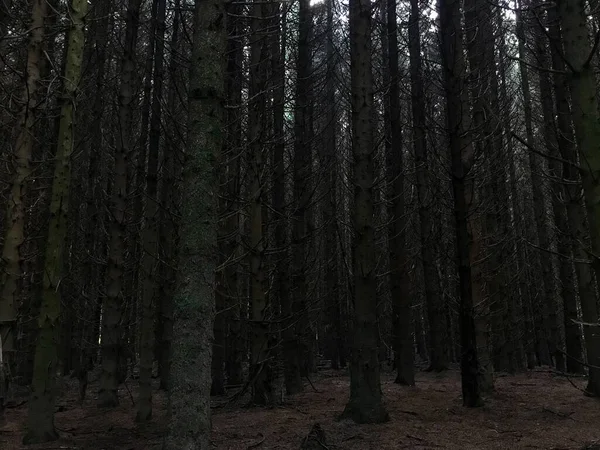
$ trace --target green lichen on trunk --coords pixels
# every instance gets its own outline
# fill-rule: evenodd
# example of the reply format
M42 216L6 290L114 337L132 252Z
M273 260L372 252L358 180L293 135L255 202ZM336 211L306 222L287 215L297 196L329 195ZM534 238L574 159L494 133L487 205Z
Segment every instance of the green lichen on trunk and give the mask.
M169 424L163 449L209 449L211 366L215 296L215 273L217 261L218 184L217 165L222 145L225 113L225 98L224 85L226 66L225 2L221 0L196 1L189 92L189 127L183 178L183 201L181 223L180 268L174 301L173 355L171 372L172 380L168 406Z
M84 20L88 7L87 0L72 0L70 7L71 26L68 39L60 121L55 158L55 166L50 207L50 219L45 254L41 306L38 320L39 332L35 355L31 397L28 416L27 429L23 442L29 444L51 441L58 438L54 425L55 380L58 360L58 346L60 332L59 321L61 310L61 299L59 285L63 275L63 261L65 249L71 176L71 157L74 146L74 113L76 89L80 79L84 44Z

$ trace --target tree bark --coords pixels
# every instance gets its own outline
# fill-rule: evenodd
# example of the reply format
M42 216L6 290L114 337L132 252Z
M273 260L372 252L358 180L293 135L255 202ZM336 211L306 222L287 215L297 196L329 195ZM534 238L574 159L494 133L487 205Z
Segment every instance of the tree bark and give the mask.
M152 101L149 139L148 160L145 191L146 203L144 214L144 228L142 233L143 249L140 267L142 278L141 288L142 316L140 335L140 366L138 408L136 419L139 423L147 421L152 417L152 372L154 361L154 351L155 329L154 325L156 298L158 288L157 283L159 264L159 244L158 240L159 228L158 220L159 214L158 199L158 168L161 132L162 98L164 71L165 26L166 0L154 0L152 16L155 23L154 27L155 35L151 38L155 41Z
M122 355L121 321L124 310L123 300L126 217L128 185L130 181L128 176L133 144L132 127L132 109L136 48L141 0L130 0L128 5L125 38L125 48L121 65L121 74L119 98L119 130L116 142L114 174L110 203L111 219L109 231L109 245L106 294L103 306L102 341L101 340L102 369L97 403L99 407L113 407L118 405L119 363Z
M48 4L46 0L34 0L31 15L31 32L28 46L25 77L26 81L21 100L22 104L18 119L18 133L12 157L14 173L10 182L5 220L4 243L0 260L0 334L2 341L0 351L3 355L3 362L0 371L4 373L5 366L12 366L15 349L15 335L17 320L17 307L21 301L20 286L24 271L22 248L25 238L25 212L35 132L34 128L39 104L40 72L40 65L44 43L44 27L47 14Z
M223 142L223 130L225 126L225 101L226 55L227 40L225 6L225 0L208 0L195 3L191 66L189 84L189 110L188 133L183 178L183 199L181 228L180 267L174 303L175 307L173 336L172 387L169 393L168 417L168 430L163 446L164 450L195 449L210 449L210 400L213 324L215 309L215 275L218 254L217 241L218 215L218 164Z
M38 323L39 331L35 354L31 396L28 413L27 430L23 440L23 444L36 444L55 440L59 437L54 426L55 388L58 359L59 320L61 311L61 298L59 286L63 276L63 264L64 260L71 178L71 158L74 147L74 122L75 96L81 73L84 44L84 21L88 7L87 0L73 0L70 4L70 15L71 21L66 52L60 121L55 158L55 165L50 206L50 218L45 253L40 313Z
M352 419L357 423L379 423L389 421L389 416L382 402L378 353L376 262L373 216L374 212L373 187L375 174L373 161L374 146L372 117L373 107L373 78L371 70L372 51L371 36L371 0L350 0L349 9L350 37L352 154L354 161L353 185L354 189L354 203L351 215L354 232L354 241L352 247L352 265L354 316L352 350L350 373L351 377L350 398L343 415Z
M576 138L580 154L580 172L583 184L584 197L590 231L592 268L596 276L596 280L600 279L600 207L600 151L597 146L600 141L600 130L595 77L590 55L592 50L588 37L587 20L584 2L573 2L561 0L557 2L562 32L564 51L569 67L568 78L571 92L572 106L572 114ZM589 374L586 392L596 396L600 395L600 333L596 332L599 315L596 299L591 297L581 297L581 307L584 325L584 334Z
M573 133L568 90L568 81L563 74L565 67L562 54L562 36L559 23L557 7L548 10L550 44L553 74L552 79L556 112L556 128L558 151L563 160L561 177L563 181L562 193L564 199L568 224L564 226L565 232L569 233L569 244L570 250L565 250L567 256L572 252L580 303L596 304L596 291L593 282L591 265L586 262L588 258L586 247L589 237L586 221L586 215L582 199L581 178L576 166L578 161L575 140ZM569 290L568 295L563 295L563 308L566 348L566 370L570 373L584 373L581 327L578 323L579 319L577 299ZM560 173L558 167L556 171Z
M481 401L478 374L478 362L473 300L471 247L473 242L473 232L480 226L470 214L470 207L473 203L473 182L471 171L474 158L474 147L466 132L469 122L464 74L465 66L463 51L460 6L459 0L439 0L442 63L444 75L444 87L446 95L446 108L454 206L457 258L460 293L459 317L461 342L461 380L464 406L470 407L481 406Z
M392 345L397 373L396 383L409 386L414 385L414 350L412 328L412 304L409 285L406 242L406 226L404 192L404 176L401 111L399 85L400 79L398 49L398 36L396 12L396 0L387 0L387 27L389 87L386 105L388 110L390 143L386 157L390 204L388 208L389 234L389 255L390 265L389 278L392 301ZM428 284L433 281L428 279Z

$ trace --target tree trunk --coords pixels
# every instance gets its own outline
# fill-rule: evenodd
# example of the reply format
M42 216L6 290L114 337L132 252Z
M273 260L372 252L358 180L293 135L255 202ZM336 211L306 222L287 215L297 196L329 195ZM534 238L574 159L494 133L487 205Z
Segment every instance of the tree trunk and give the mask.
M40 64L43 49L44 29L48 5L46 0L34 0L31 16L31 29L27 55L25 78L26 82L22 97L22 104L18 119L18 132L12 158L14 170L10 184L5 220L4 243L0 260L0 334L2 341L0 351L3 355L3 363L0 370L4 375L5 366L10 367L14 361L13 355L16 350L15 341L17 318L17 309L21 299L20 286L24 271L22 248L25 238L25 216L26 200L35 133L34 129L39 102Z
M461 343L461 379L464 406L473 407L481 405L480 391L478 379L478 362L472 286L472 272L471 249L474 231L480 226L469 210L473 202L473 182L471 171L474 158L474 145L465 134L470 122L466 107L465 65L463 52L460 4L459 0L439 0L441 43L441 51L444 75L444 85L446 96L446 108L454 206L457 258L460 293L460 303L459 312Z
M559 199L560 193L560 186L553 182L551 200L555 224L557 231L557 250L560 256L559 267L561 286L561 304L568 302L576 305L575 292L573 282L573 270L568 257L570 250L566 226L566 216L564 208ZM544 126L543 130L545 146L551 157L558 145L554 135L555 127L555 116L552 98L552 88L549 74L546 70L538 70L540 97ZM558 319L556 297L551 295L551 301L548 305L548 318L550 329L550 345L551 355L554 359L556 369L562 372L566 370L564 353L560 347L560 323ZM536 59L544 67L551 67L545 47L544 30L535 29L535 41ZM550 174L556 177L560 176L558 169L558 163L552 159L548 159ZM545 255L543 259L556 259L551 255Z
M323 225L325 229L325 266L326 302L328 310L328 338L330 348L329 355L331 359L333 369L338 369L340 365L340 357L342 350L341 312L338 270L337 203L337 183L338 173L336 148L337 144L336 133L338 129L335 86L335 78L337 63L334 45L334 9L333 0L327 0L327 35L326 47L327 69L325 90L326 104L325 102L326 114L325 140L323 164L326 169L326 176L325 197L323 205Z
M352 126L352 154L354 162L353 184L354 188L354 204L351 213L352 224L354 229L354 242L352 246L352 263L354 316L352 350L350 373L351 377L350 398L343 414L358 423L379 423L389 421L389 416L382 403L382 397L377 346L378 342L377 314L376 257L373 217L374 213L373 188L375 174L373 161L374 146L372 116L373 100L373 77L371 71L372 50L371 39L371 0L349 0L350 45Z
M563 36L564 55L566 55L569 69L568 76L572 101L572 112L576 138L580 153L580 169L591 238L591 249L592 267L596 276L596 280L600 279L600 239L600 152L597 145L600 140L600 130L595 76L590 56L592 49L588 37L586 18L585 3L559 0L557 4ZM585 298L581 296L581 306L584 325L584 333L589 369L589 377L586 392L596 396L600 395L600 333L596 332L599 315L596 299L591 296Z
M404 198L404 186L401 109L400 105L399 78L398 35L396 13L396 0L387 0L387 27L389 87L386 104L386 114L389 118L390 143L386 157L390 204L388 208L389 234L389 258L390 262L389 279L392 302L392 346L394 353L397 376L395 382L404 385L414 385L414 349L412 333L412 304L409 285L405 228L406 224Z
M533 244L542 249L549 249L549 241L545 218L545 205L542 186L541 170L539 157L531 150L535 147L532 120L532 105L529 78L529 69L526 63L526 46L525 29L521 11L516 12L516 21L518 44L520 59L519 65L521 80L521 87L523 95L523 105L525 125L528 160L532 187L533 210L535 226L535 231L533 235ZM537 273L540 268L543 276L536 283L541 285L542 299L537 301L533 298L533 310L537 313L534 317L534 323L536 331L537 354L540 364L547 365L552 363L550 354L552 346L549 336L548 307L552 302L553 294L552 288L553 282L552 276L553 272L550 258L543 257L538 249L533 249L534 261L533 266Z
M63 276L63 265L65 249L71 177L71 158L74 147L74 122L75 96L81 73L84 42L84 19L87 13L88 5L87 0L72 0L70 7L70 16L71 20L66 53L60 121L55 158L55 166L50 207L50 218L45 253L41 305L38 324L39 332L35 355L31 398L29 404L27 431L23 439L23 444L33 444L51 441L58 438L54 425L55 380L58 361L59 320L61 311L61 298L59 286Z
M175 311L173 336L172 385L169 397L169 424L163 447L165 450L210 448L210 402L212 342L215 304L215 273L217 265L218 191L218 162L223 143L223 130L225 126L225 103L226 53L227 41L224 0L208 0L195 3L195 8L189 88L189 115L187 143L183 177L183 204L182 209L180 267L175 298Z
M106 294L103 306L102 341L101 340L102 369L97 403L99 407L113 407L118 405L119 363L122 355L121 322L124 307L123 303L124 259L128 182L128 166L131 161L133 140L132 133L132 109L136 48L141 0L130 0L128 5L125 38L125 48L121 65L121 74L119 100L119 130L116 142L114 174L110 204L111 220L109 231L109 245Z
M270 359L270 346L271 330L266 291L266 272L265 241L263 233L264 220L263 216L264 190L264 128L266 124L266 97L264 93L267 82L268 42L262 35L266 27L267 6L261 0L255 0L252 6L250 44L249 112L248 129L249 165L248 172L250 187L249 213L250 231L249 263L250 267L250 297L251 301L250 312L251 328L250 332L251 360L249 377L252 382L252 397L254 403L262 405L272 403L272 365Z
M154 326L157 289L157 280L159 264L158 221L159 214L158 201L158 166L161 132L162 92L164 73L164 51L166 0L154 0L152 13L156 35L152 38L155 42L153 77L152 106L149 137L148 162L146 177L146 207L144 213L144 228L142 233L143 249L140 267L142 279L142 318L140 334L140 365L138 409L136 419L139 423L147 421L152 417L152 374L154 359L154 348L155 330Z
M586 225L586 216L581 194L581 180L577 167L577 150L572 128L571 109L569 104L568 81L562 73L565 69L562 53L562 37L558 20L557 7L548 9L549 33L552 42L550 46L552 59L554 96L556 111L556 128L558 150L563 160L561 177L563 181L562 193L566 204L567 224L564 231L570 233L569 240L570 250L565 250L567 255L573 252L574 264L577 283L577 289L581 303L596 304L596 292L592 277L591 266L587 261L586 245L589 240L589 232ZM566 370L570 373L584 373L581 327L578 323L579 319L577 300L575 295L571 296L571 290L567 295L563 295L563 308L566 348ZM570 288L574 291L574 286Z

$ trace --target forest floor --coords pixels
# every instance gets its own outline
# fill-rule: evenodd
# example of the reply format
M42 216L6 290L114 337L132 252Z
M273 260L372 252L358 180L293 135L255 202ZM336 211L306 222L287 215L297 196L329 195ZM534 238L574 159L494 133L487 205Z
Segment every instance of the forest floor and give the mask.
M513 376L496 377L494 394L487 396L484 407L472 409L462 408L459 373L453 370L442 374L418 372L416 387L402 387L394 384L392 374L383 373L382 386L391 421L377 425L357 425L348 420L338 420L348 398L349 378L346 372L326 370L314 376L313 383L318 393L309 384L303 393L287 399L284 405L275 408L243 407L243 400L227 402L222 398L213 398L213 447L220 450L300 449L302 442L314 423L319 423L327 436L322 446L323 450L415 449L600 449L600 400L584 396L574 385L582 389L586 381L581 378L569 379L554 375L548 370L539 369L534 372ZM91 384L89 397L81 407L78 403L76 381L68 379L62 389L67 393L60 398L55 422L61 436L60 440L49 444L25 447L29 449L126 450L159 449L164 427L164 396L159 393L155 396L155 417L150 424L139 426L134 421L135 412L128 389L121 392L121 406L112 410L99 410L94 406L96 386ZM24 403L7 411L4 423L0 423L0 450L24 449L20 444L28 407Z

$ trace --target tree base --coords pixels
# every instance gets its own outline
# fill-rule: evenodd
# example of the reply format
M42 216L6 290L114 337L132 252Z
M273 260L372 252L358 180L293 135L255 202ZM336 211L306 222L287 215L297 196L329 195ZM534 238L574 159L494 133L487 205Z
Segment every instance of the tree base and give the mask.
M414 373L405 373L399 372L394 382L396 384L398 384L404 386L415 386L415 382Z
M118 406L119 402L117 394L109 391L100 391L98 397L97 406L100 408L113 408Z
M135 421L138 423L144 423L150 421L152 417L152 411L142 411L144 412L137 410Z
M359 424L369 424L384 423L389 421L390 417L386 409L380 404L366 407L362 407L356 402L350 401L339 419L350 419Z
M24 445L28 445L39 444L58 440L59 436L54 428L50 430L43 430L37 429L34 431L28 431L23 438L22 442Z

